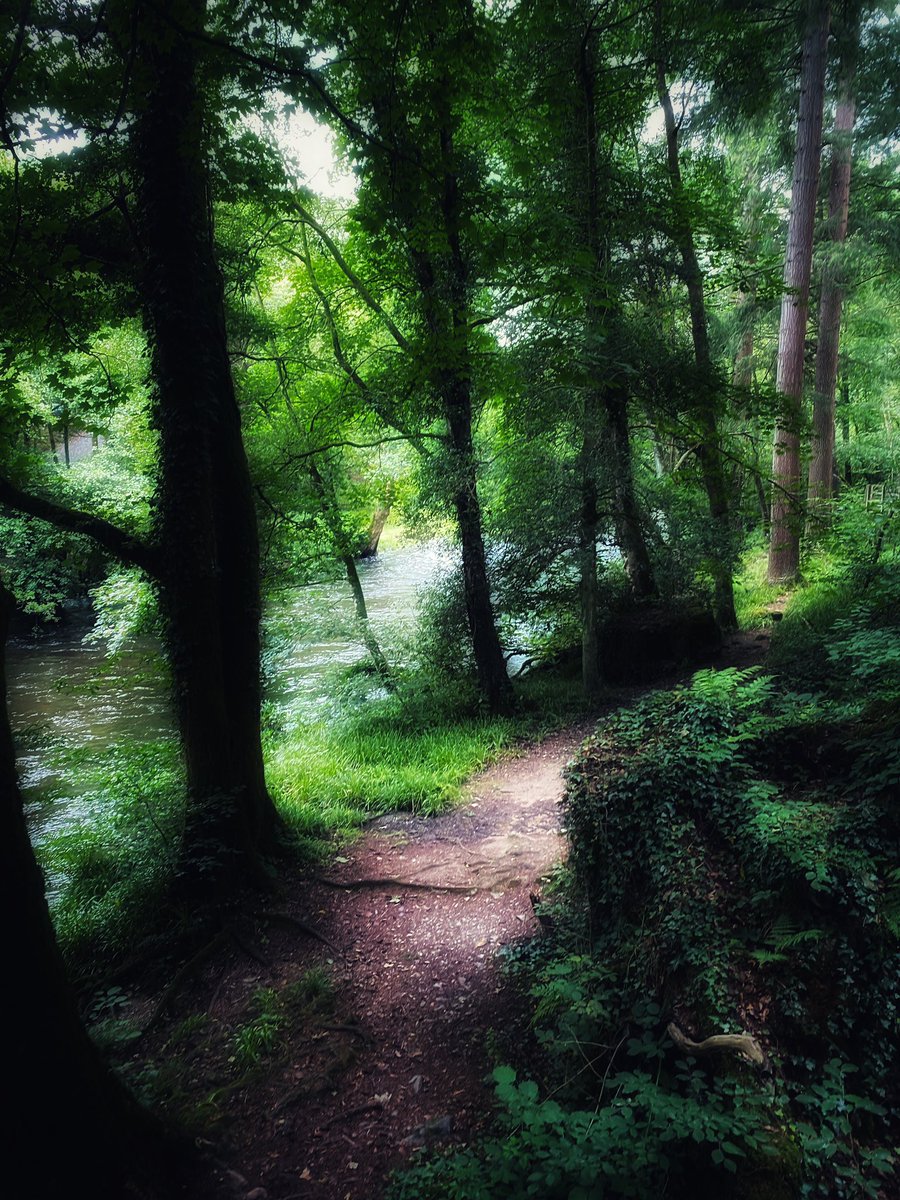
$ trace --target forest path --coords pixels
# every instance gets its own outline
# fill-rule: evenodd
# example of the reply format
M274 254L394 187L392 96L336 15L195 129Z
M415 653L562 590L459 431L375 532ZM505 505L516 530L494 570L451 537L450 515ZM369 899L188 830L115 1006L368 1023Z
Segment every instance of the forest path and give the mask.
M229 994L248 996L248 985L283 987L325 958L336 985L336 1010L292 1041L286 1061L262 1082L233 1097L231 1159L247 1185L228 1192L257 1200L377 1200L392 1169L403 1164L418 1144L467 1141L486 1124L491 1108L490 1068L529 1036L523 1001L498 970L496 950L540 932L529 894L565 853L559 825L564 767L602 714L630 702L648 688L623 688L593 717L498 761L470 781L461 804L435 819L396 813L377 819L335 859L325 881L287 880L277 908L315 926L335 950L328 955L320 944L271 930L268 968L256 972L246 958L222 990L220 1004L230 1008ZM761 658L765 648L759 636L739 635L715 665L749 665Z
M272 1200L306 1195L334 1200L375 1200L389 1172L424 1141L464 1139L479 1127L490 1107L489 1063L484 1040L492 1029L499 1044L517 1023L519 1002L499 976L494 958L499 947L536 934L539 928L529 896L537 880L562 858L565 845L558 825L563 769L595 722L584 722L495 763L468 783L462 803L434 819L396 813L375 820L330 869L328 878L355 885L346 890L313 883L306 886L301 910L342 954L333 958L341 1022L348 1030L329 1033L325 1063L319 1054L292 1064L303 1100L279 1112L280 1134L253 1172ZM428 886L413 889L393 880ZM239 1169L250 1178L246 1160Z

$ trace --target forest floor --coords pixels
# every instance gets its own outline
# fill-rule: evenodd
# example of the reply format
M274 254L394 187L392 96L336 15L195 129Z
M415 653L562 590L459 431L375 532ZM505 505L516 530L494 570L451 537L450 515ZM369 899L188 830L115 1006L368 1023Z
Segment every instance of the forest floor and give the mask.
M277 894L236 915L225 942L185 980L133 1063L154 1063L155 1083L175 1116L191 1112L206 1136L217 1196L257 1200L376 1200L390 1175L423 1145L470 1141L489 1123L492 1105L490 1070L513 1051L518 1059L530 1036L524 1002L498 968L497 951L541 933L532 898L565 851L559 822L564 768L600 717L649 689L617 688L593 717L503 758L471 780L459 805L437 818L393 814L376 819L317 877L281 875ZM731 639L713 665L747 666L763 658L769 636L757 631Z

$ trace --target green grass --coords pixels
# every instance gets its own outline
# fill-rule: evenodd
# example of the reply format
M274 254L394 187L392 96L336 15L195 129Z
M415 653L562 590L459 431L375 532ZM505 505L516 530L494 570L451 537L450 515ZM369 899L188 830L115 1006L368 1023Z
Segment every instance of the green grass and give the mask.
M739 628L744 629L756 628L769 621L767 609L783 592L783 586L770 584L767 579L767 565L768 553L766 547L755 547L745 555L739 570L735 573L734 586L735 603Z
M459 799L464 782L518 742L541 737L584 716L587 711L578 681L548 672L536 672L517 685L517 710L510 718L472 714L466 707L467 696L454 694L452 687L430 690L428 681L417 676L403 682L398 695L367 703L334 722L298 726L272 743L267 758L267 777L276 802L299 836L313 838L350 831L374 815L398 809L433 816Z
M431 814L439 811L457 799L465 779L493 759L514 738L514 722L501 719L462 719L425 728L391 728L381 722L331 726L320 724L298 729L274 750L268 765L269 783L282 810L300 834L318 836L329 830L349 830L373 814L399 809Z

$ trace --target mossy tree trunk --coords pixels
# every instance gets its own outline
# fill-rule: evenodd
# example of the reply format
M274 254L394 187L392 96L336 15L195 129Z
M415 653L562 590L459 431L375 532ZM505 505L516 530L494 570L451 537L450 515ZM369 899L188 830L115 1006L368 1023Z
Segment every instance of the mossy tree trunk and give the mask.
M144 13L135 76L136 108L133 138L137 176L138 231L143 259L142 293L153 367L155 421L159 431L161 469L155 507L157 540L164 551L161 561L162 589L178 716L187 767L190 802L182 852L182 877L188 890L216 891L255 870L259 853L271 847L279 822L265 784L260 734L260 606L258 537L250 481L226 343L222 279L215 259L204 138L204 101L198 81L197 49L205 18L205 0L165 0Z

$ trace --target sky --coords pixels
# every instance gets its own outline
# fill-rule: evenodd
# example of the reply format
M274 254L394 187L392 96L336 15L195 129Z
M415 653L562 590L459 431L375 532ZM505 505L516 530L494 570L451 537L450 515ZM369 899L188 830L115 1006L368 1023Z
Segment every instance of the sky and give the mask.
M275 123L265 126L259 118L251 118L249 123L256 132L263 133L274 140L293 176L320 196L346 203L352 202L356 194L357 180L354 174L341 163L336 152L334 135L328 128L303 109L297 108L288 114L282 114ZM276 94L273 98L273 108L282 109L287 102L285 96Z

